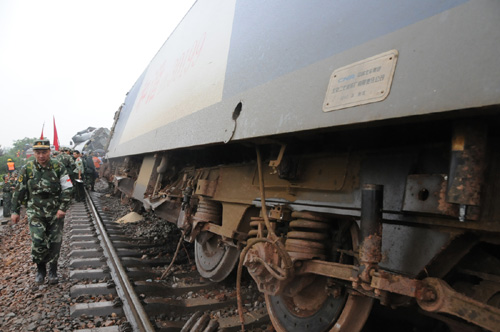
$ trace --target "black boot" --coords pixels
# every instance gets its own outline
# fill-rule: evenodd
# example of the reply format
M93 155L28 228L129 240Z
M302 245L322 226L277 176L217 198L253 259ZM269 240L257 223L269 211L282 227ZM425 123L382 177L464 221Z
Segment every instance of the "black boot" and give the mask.
M43 284L46 274L46 267L45 263L37 263L37 272L36 276L35 281L37 284Z
M57 268L57 263L50 263L49 266L49 271L48 280L49 284L56 284L58 283Z

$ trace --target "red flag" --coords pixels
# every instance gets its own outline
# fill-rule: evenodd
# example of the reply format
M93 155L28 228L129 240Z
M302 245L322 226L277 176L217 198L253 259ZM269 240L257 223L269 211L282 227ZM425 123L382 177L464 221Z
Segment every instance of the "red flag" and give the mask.
M55 117L53 116L54 135L53 144L55 148L56 151L59 151L59 142L56 128Z
M41 139L45 138L43 136L44 124L44 122L42 126L42 130L40 138Z

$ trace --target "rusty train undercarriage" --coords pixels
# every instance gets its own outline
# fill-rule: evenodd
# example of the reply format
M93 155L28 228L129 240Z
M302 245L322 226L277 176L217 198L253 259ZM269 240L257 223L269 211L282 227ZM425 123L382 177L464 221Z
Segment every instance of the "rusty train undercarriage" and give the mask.
M498 149L500 138L491 127L499 121L485 112L484 119L450 121L446 119L434 119L416 124L393 124L344 130L318 132L187 150L179 150L120 158L112 161L115 185L120 191L136 200L138 209L154 210L157 215L175 224L185 232L185 241L195 242L197 269L202 276L214 281L224 280L237 266L239 274L245 266L265 296L271 320L278 331L361 331L375 300L388 307L412 307L446 324L450 331L500 331L500 260L499 253L500 213L497 170L500 160Z

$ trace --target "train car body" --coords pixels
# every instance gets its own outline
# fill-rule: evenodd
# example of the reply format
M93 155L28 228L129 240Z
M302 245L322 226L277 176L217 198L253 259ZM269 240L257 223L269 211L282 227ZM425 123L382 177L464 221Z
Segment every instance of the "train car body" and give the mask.
M115 119L106 155L113 163L117 188L144 207L185 230L186 240L195 242L197 268L203 277L222 281L238 263L239 253L244 253L242 262L265 295L270 318L278 331L360 331L375 300L392 307L414 306L451 328L499 330L500 277L498 247L500 243L499 150L500 137L495 128L500 119L500 2L483 0L365 1L278 1L202 0L196 2L129 92Z

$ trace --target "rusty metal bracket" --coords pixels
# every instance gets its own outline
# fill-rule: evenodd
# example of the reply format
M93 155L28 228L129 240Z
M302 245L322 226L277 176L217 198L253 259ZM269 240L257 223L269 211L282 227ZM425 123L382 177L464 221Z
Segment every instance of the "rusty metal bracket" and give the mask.
M403 276L390 273L382 271L372 272L371 282L370 286L375 289L385 291L402 295L415 298L423 298L428 295L423 291L424 289L422 281L409 278Z
M417 299L417 302L422 309L431 312L438 312L450 314L456 316L490 331L500 331L500 309L494 307L477 301L458 292L453 289L442 280L434 278L427 278L423 280L424 286L435 294L435 300L421 300Z
M435 278L427 278L423 280L418 280L410 278L404 276L383 271L373 271L370 273L371 279L370 288L374 290L375 296L381 296L382 291L393 293L415 298L418 304L422 309L430 312L445 313L458 317L483 328L490 331L500 332L500 309L475 300L460 293L451 288L445 281ZM312 260L308 261L295 261L296 275L301 275L310 273L353 282L353 285L359 283L358 274L358 267L355 266L317 260ZM369 292L363 294L370 296Z
M246 234L225 228L222 226L214 224L214 223L207 222L202 224L204 225L201 227L201 231L208 231L215 234L219 235L224 238L243 240L246 238Z
M325 276L348 281L354 281L358 279L358 267L351 265L337 263L324 261L320 260L309 260L307 261L299 261L295 262L296 272L297 275L311 273Z
M371 285L374 289L395 293L415 298L419 306L424 310L431 312L446 313L460 318L490 331L500 331L500 309L475 300L460 293L451 288L445 281L435 278L427 278L423 280L417 280L381 271L373 273Z
M283 221L287 221L291 220L291 211L287 206L278 204L269 209L269 218L274 220Z

